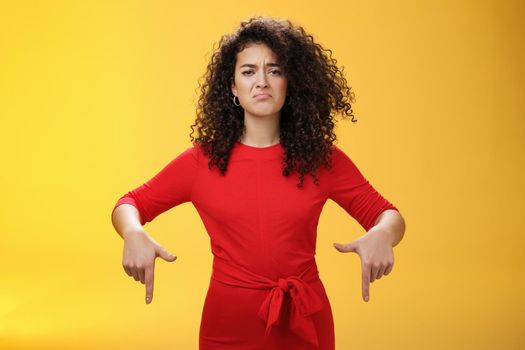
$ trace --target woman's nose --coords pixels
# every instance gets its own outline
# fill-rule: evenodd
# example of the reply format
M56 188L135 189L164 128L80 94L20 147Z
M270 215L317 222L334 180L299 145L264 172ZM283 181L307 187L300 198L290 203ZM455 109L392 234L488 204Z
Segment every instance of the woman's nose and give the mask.
M267 78L265 73L263 72L259 74L258 73L257 82L257 87L266 86L267 86Z

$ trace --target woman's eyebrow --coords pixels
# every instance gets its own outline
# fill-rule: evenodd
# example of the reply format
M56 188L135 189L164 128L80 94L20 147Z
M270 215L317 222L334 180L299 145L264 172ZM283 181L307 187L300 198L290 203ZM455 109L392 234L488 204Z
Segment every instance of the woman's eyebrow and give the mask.
M247 67L254 68L258 66L254 64L250 64L246 63L248 64L244 64L240 66L240 68L245 67ZM266 66L273 67L280 67L280 64L276 63L267 63Z

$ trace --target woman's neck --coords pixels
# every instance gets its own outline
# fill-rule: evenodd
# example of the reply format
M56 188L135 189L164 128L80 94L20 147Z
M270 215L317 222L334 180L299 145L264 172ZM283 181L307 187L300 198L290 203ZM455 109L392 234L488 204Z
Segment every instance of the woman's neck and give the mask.
M275 116L255 117L249 117L245 116L245 131L241 136L239 141L244 144L256 147L264 147L278 143L280 140L279 115Z

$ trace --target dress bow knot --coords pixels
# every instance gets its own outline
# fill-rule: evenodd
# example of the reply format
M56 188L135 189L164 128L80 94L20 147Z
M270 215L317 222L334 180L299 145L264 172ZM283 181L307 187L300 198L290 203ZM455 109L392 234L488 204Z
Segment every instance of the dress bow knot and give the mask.
M312 315L322 309L324 302L310 284L319 282L319 276L315 260L297 276L289 276L275 281L265 276L259 275L236 263L215 256L213 263L213 269L212 278L225 284L240 287L268 290L268 294L262 303L258 311L258 316L266 323L265 338L269 335L273 326L279 324L284 297L287 292L290 297L289 320L289 329L298 336L317 347L319 346L318 337Z
M281 278L278 280L278 284L279 286L285 293L289 291L288 279Z
M311 315L321 310L323 303L321 299L308 283L305 283L301 278L295 277L290 277L286 278L280 278L263 302L257 315L266 322L266 327L265 336L268 336L273 326L280 324L280 317L285 293L289 293L291 298L290 312L289 317L289 324L291 331L313 345L318 346L318 336Z

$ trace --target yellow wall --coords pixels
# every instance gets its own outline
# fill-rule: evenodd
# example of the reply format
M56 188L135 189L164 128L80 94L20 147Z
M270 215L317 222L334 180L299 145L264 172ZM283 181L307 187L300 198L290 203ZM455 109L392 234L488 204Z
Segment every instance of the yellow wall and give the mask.
M197 349L200 315L211 271L209 238L191 202L171 209L144 228L179 259L170 264L157 258L153 304L144 304L145 287L125 274L121 264L123 243L111 225L110 212L119 196L144 182L189 145L189 127L195 116L196 89L214 44L222 34L233 30L242 19L259 14L288 18L305 27L320 43L333 50L355 92L357 124L345 121L338 125L339 143L375 187L398 207L408 223L404 240L394 249L395 263L392 273L371 284L370 303L362 301L359 256L336 252L331 242L348 242L365 233L336 203L328 201L320 219L317 261L333 307L338 349L516 349L525 347L524 233L523 226L525 111L524 4L519 1L311 1L264 1L202 1L186 6L173 1L5 1L0 4L0 181L2 185L0 215L0 349L145 349Z

